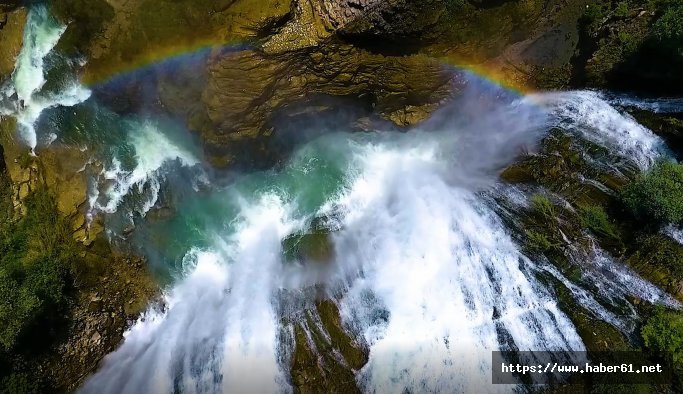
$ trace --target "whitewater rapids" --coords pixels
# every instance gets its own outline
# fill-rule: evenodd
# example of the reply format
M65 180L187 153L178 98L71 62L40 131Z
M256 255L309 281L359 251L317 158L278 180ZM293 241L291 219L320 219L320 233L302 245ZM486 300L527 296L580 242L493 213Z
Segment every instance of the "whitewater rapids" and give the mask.
M40 141L48 146L56 137L53 132L43 136L41 141L35 127L37 122L44 110L54 107L63 106L71 107L88 99L91 93L88 89L82 86L74 76L64 75L59 89L53 90L44 90L48 68L48 56L61 56L53 51L62 35L66 31L66 26L59 24L50 14L47 6L43 4L34 4L29 10L23 36L23 45L16 61L15 68L10 80L6 81L0 88L0 115L13 115L17 120L20 138L33 152ZM72 61L67 59L59 59L68 62Z
M554 126L606 147L644 169L669 152L663 141L618 107L634 107L660 112L681 112L681 100L659 101L607 96L589 91L538 94L521 99L471 78L469 90L418 130L407 133L329 134L300 148L281 172L246 175L230 187L215 190L204 210L182 214L213 217L200 225L201 241L187 249L178 280L164 292L165 307L147 311L125 335L124 343L81 388L82 393L209 393L232 392L259 393L290 392L288 346L282 315L296 315L296 310L283 310L279 297L285 292L306 299L309 287L322 287L338 304L344 324L369 348L369 362L356 374L359 387L366 392L509 392L512 387L490 385L491 351L511 349L569 351L585 350L573 324L559 309L551 291L535 279L538 270L547 270L557 277L590 312L624 331L625 321L598 303L593 295L550 268L523 255L498 216L493 202L481 196L497 182L498 172L523 152L529 151ZM143 216L155 205L166 175L179 168L200 166L201 158L162 124L148 119L126 119L120 128L122 151L132 151L132 157L109 156L90 194L92 211L114 215L137 193L132 210ZM12 78L0 87L0 114L17 117L21 139L33 150L42 142L52 142L54 130L36 130L37 122L47 108L82 104L91 94L74 79L67 78L57 90L45 89L53 51L65 29L39 4L31 7L22 47ZM604 298L621 303L627 294L675 307L679 304L598 250L583 270ZM282 243L287 236L305 229L315 217L327 217L332 227L333 261L324 270L284 263ZM95 139L107 130L83 129ZM311 303L301 302L286 307L299 309ZM680 229L666 229L680 240Z
M498 172L524 149L531 149L550 127L561 125L583 137L605 144L644 167L665 151L663 142L591 91L506 100L474 100L465 93L461 101L436 114L423 131L361 135L341 133L325 136L301 148L281 173L250 176L245 182L216 193L236 212L203 231L210 239L208 248L193 248L185 258L185 275L166 295L167 309L149 312L128 332L121 348L106 358L101 369L81 388L83 393L146 392L288 392L288 361L281 339L280 315L278 292L322 284L338 302L343 321L370 346L369 361L356 377L364 392L432 392L509 391L510 387L490 385L491 350L584 350L584 346L571 322L559 309L552 293L534 277L540 265L524 256L481 191L494 184ZM282 239L304 228L313 216L333 221L334 260L323 276L283 264ZM333 188L314 187L334 182ZM320 199L316 205L302 203ZM583 109L598 108L598 114Z

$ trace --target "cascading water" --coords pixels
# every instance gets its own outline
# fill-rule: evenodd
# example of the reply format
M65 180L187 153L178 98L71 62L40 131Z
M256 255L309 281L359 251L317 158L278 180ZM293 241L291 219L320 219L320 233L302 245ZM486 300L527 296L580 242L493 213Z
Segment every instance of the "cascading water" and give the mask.
M66 84L57 91L42 91L46 81L46 59L52 52L66 28L58 23L49 13L46 5L38 4L30 8L23 38L24 43L17 59L14 72L11 79L0 90L2 95L0 113L15 116L18 122L19 136L33 151L39 142L35 127L35 123L45 109L57 106L73 106L88 99L90 95L90 91L82 86L76 79L67 78ZM48 143L55 139L54 135L44 136Z
M344 266L358 266L363 275L353 280L341 303L345 316L362 329L370 348L370 360L359 376L361 385L367 392L425 392L483 392L510 389L490 386L490 372L491 350L506 349L513 343L518 349L553 350L583 350L583 345L568 319L559 311L550 294L528 274L533 263L520 254L494 213L471 190L448 183L448 167L441 162L436 147L394 150L378 147L367 152L365 170L341 201L348 212L336 240L339 263ZM384 310L388 319L377 319L377 310ZM372 294L377 303L368 305L368 294ZM509 344L500 338L509 338Z
M597 92L589 91L575 91L571 92L548 93L532 96L541 104L551 107L557 121L555 125L578 135L601 146L608 147L618 154L631 160L641 169L646 169L659 157L668 155L668 150L663 140L641 125L629 115L619 111L608 103L603 95Z
M358 340L369 345L369 361L357 374L357 383L365 392L455 392L510 391L511 387L490 385L491 350L584 350L583 344L570 320L559 309L552 290L535 278L539 271L551 272L591 313L625 331L630 321L600 303L606 300L624 304L626 294L678 308L679 304L596 248L583 272L590 289L574 283L543 261L534 261L523 255L497 213L494 200L483 197L496 184L498 172L555 126L610 149L643 169L668 152L663 141L614 106L629 106L663 112L679 111L680 101L661 102L606 96L593 91L540 94L520 99L471 78L468 89L419 129L408 133L328 134L299 148L281 171L245 175L229 186L194 194L183 204L166 235L177 232L174 246L185 255L173 285L166 290L164 307L148 311L126 334L124 343L81 388L84 393L251 392L290 392L288 345L283 339L283 317L295 316L313 302L309 288L321 289L338 304L343 322ZM147 118L116 119L115 133L97 123L80 125L91 141L116 137L101 158L104 168L91 191L92 210L114 215L131 195L140 195L131 210L144 216L156 203L166 173L198 165L202 161L188 142L173 138L166 125ZM21 136L33 150L39 142L35 123L47 108L73 106L88 99L90 92L72 80L57 91L46 89L46 62L65 29L50 17L45 6L31 7L21 52L12 79L2 87L1 112L18 118ZM312 221L323 216L332 230L332 260L321 267L285 261L282 242L293 233L305 232ZM515 198L521 203L527 198L521 191ZM285 296L302 302L282 303ZM99 112L93 118L115 117Z
M93 188L91 198L91 209L107 213L115 213L124 199L134 189L142 198L134 209L143 216L153 207L157 200L161 185L162 176L161 172L164 166L177 161L181 166L192 167L200 163L192 152L171 140L168 135L159 129L164 126L147 121L131 121L124 124L128 132L127 140L133 151L135 166L131 169L122 168L121 159L115 156L111 159L111 167L103 170L101 177L104 182L108 183L102 196L97 186Z
M502 100L499 95L477 91L436 114L425 126L426 132L327 135L300 148L281 172L253 174L180 211L177 226L195 234L184 244L187 252L178 282L168 291L165 310L148 312L130 331L120 349L105 359L102 369L85 383L82 392L220 392L224 391L273 392L290 390L287 380L288 363L279 332L282 315L294 316L296 311L280 309L277 299L285 292L304 298L309 286L322 286L329 296L337 300L344 323L369 346L370 360L357 376L359 386L368 392L437 391L510 391L509 387L490 385L491 349L549 350L584 350L583 343L568 318L560 311L551 291L536 279L535 272L546 269L545 262L534 262L521 253L495 212L492 201L479 194L494 184L497 172L524 150L533 146L546 130L558 124L633 157L644 167L665 150L659 139L592 93L582 92ZM329 225L337 230L332 234L334 256L328 266L319 272L307 265L290 265L283 260L282 240L290 234L304 230L313 217L326 217ZM591 277L597 284L624 290L626 279L642 284L627 291L652 301L678 305L653 287L610 261L600 260ZM622 328L620 318L600 306L590 293L566 281L569 287L593 313ZM597 115L580 110L586 106L597 106ZM286 308L301 308L306 302L293 303ZM614 128L614 121L626 128Z

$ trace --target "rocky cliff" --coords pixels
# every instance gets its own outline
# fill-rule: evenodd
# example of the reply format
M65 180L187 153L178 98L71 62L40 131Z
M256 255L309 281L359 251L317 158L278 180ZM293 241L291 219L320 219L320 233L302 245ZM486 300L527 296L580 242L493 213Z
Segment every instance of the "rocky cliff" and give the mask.
M350 130L405 127L418 124L462 86L449 67L458 64L496 76L511 85L527 89L583 87L636 87L642 92L683 93L680 70L680 33L676 28L677 2L558 0L489 1L470 0L52 0L52 10L68 27L59 44L59 51L88 59L81 71L84 82L90 84L97 99L117 112L155 111L181 118L201 142L210 163L217 168L268 167L286 157L296 136L296 125L333 113ZM155 288L141 260L112 252L99 221L86 223L87 174L81 171L87 158L79 149L57 144L30 157L28 149L14 142L15 122L3 117L0 168L11 180L11 203L20 215L26 213L21 201L38 190L49 190L61 217L67 220L85 272L70 303L66 338L35 363L52 386L71 391L120 340L126 326L155 294ZM353 343L341 330L336 306L323 301L316 306L323 322L295 326L296 345L291 370L294 382L302 392L328 391L342 379L347 384L368 359L362 345ZM576 162L571 142L553 137L544 142L544 151L507 169L504 175L509 182L536 183L584 205L604 204L618 205L614 195L629 179L610 177ZM682 278L654 268L662 257L655 251L662 247L678 258L683 254L680 247L654 236L641 247L624 247L608 235L598 239L645 274L680 298ZM10 77L21 44L26 12L16 2L0 1L0 81ZM559 236L559 229L583 242L577 213L560 211L567 228L546 229L532 211L523 221L528 230ZM680 121L645 114L639 114L658 129L680 143ZM196 54L199 60L186 70L157 65L161 60ZM610 186L610 193L586 188L577 180L598 175ZM627 230L634 223L624 220L625 242L637 242L639 233ZM341 359L317 358L322 351L342 354ZM149 70L139 79L132 70ZM583 319L586 332L595 321Z
M369 109L359 117L377 117L404 126L420 122L438 103L456 90L445 64L469 66L524 89L593 86L620 86L620 81L643 80L643 88L678 89L678 77L656 65L641 67L653 49L654 27L666 7L643 2L623 2L618 7L608 2L527 0L519 2L506 1L322 0L301 0L258 2L247 0L206 2L132 0L109 2L101 0L89 3L88 9L96 10L97 18L90 18L79 0L55 2L55 11L71 22L63 46L86 53L89 59L84 71L84 79L100 85L111 77L172 54L189 53L200 47L226 48L237 43L250 47L249 51L216 50L190 75L159 73L156 96L161 110L185 117L189 128L198 134L212 163L221 168L237 164L236 153L246 150L253 153L251 162L272 163L283 153L271 149L273 137L279 133L271 115L295 108L299 114L313 96L360 97ZM142 91L133 78L124 88L107 85L100 91L119 110L128 111L146 103L130 103L130 92ZM321 108L314 105L303 112Z

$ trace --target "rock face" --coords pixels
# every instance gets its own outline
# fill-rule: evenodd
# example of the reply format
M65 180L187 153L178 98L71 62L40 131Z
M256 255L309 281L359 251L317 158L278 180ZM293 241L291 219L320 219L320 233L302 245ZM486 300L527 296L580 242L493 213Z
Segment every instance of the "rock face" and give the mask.
M55 387L68 392L76 390L87 376L96 370L102 358L117 348L123 338L123 334L158 295L157 286L150 277L143 259L110 254L103 257L91 253L86 260L96 268L98 275L93 275L92 282L82 285L71 311L71 317L67 328L66 341L60 343L52 355L45 360L45 369L49 374L49 379Z
M186 119L188 128L198 134L210 163L222 168L237 164L269 166L285 153L271 146L280 129L273 116L291 110L312 113L322 108L316 102L322 97L349 98L367 110L360 117L379 117L402 127L419 123L451 93L456 85L442 63L466 64L520 88L563 88L588 84L602 86L613 80L613 71L622 67L626 55L621 30L638 37L632 47L642 42L655 16L635 11L618 17L610 4L599 2L600 17L589 23L594 1L549 2L544 0L513 1L321 0L261 1L249 0L200 1L136 0L109 2L98 0L89 7L102 10L99 22L83 14L81 0L69 0L53 5L66 20L73 20L65 37L78 37L79 46L90 57L83 74L86 81L101 81L116 73L206 44L215 48L206 60L183 72L160 73L151 89L132 79L119 95L108 87L101 90L115 110L124 112L150 106ZM250 42L250 47L224 47L238 42Z
M71 227L65 235L66 241L71 234L77 242L68 277L72 287L68 292L69 301L60 326L52 329L59 329L62 334L50 346L29 355L19 354L31 371L31 378L43 385L46 391L73 392L88 375L96 369L100 360L115 349L123 338L123 333L158 294L158 288L142 259L112 251L99 219L86 224L85 211L87 203L87 174L80 170L87 159L79 149L56 145L36 152L37 156L28 155L28 149L15 142L16 122L11 118L2 118L0 122L0 180L8 179L12 183L2 183L0 187L11 187L13 200L9 204L13 203L17 217L26 214L25 199L32 191L47 190L54 198L59 215L65 218ZM4 362L5 352L0 357L0 362Z
M84 71L84 81L91 83L101 82L119 73L131 70L163 58L210 45L227 45L267 35L281 24L290 14L290 0L138 0L118 1L92 0L52 0L52 9L62 20L71 22L62 41L62 49L73 51L73 47L88 55L89 61Z
M237 40L252 39L255 45L247 48L216 48L207 58L184 70L169 72L163 66L139 79L133 77L96 89L96 96L120 112L134 111L141 107L152 107L186 119L188 128L198 134L211 164L223 168L236 164L270 166L285 152L272 146L281 126L274 117L290 111L313 113L325 109L318 104L323 96L354 100L363 109L358 116L389 120L400 126L412 125L424 119L450 94L453 87L452 75L440 62L420 54L404 55L380 54L352 43L377 39L388 39L411 35L430 28L444 9L440 2L382 1L295 0L291 3L263 6L245 0L230 2L219 8L200 2L191 6L182 2L173 2L161 12L185 17L178 29L171 31L155 28L156 20L141 19L152 12L151 5L144 0L113 4L116 16L104 24L102 33L96 34L89 47L91 58L85 69L86 79L101 74L105 66L146 61L142 53L156 53L143 47L159 48L163 52L171 39L181 47L192 45L182 35L211 42L228 43ZM194 26L195 15L197 22L208 26ZM209 19L199 19L205 12Z
M294 332L295 349L291 361L291 376L298 393L361 393L356 384L354 372L359 370L368 362L368 351L366 345L355 342L346 332L342 325L337 306L329 299L316 304L316 314L308 314L302 323L295 323Z
M320 95L343 97L359 97L370 107L372 112L403 126L414 124L425 118L449 93L452 86L451 75L437 62L423 56L387 57L370 53L347 45L339 44L320 47L313 51L291 53L282 57L272 58L256 51L245 51L229 54L216 60L209 65L209 74L207 86L202 95L209 121L200 132L210 157L214 158L217 165L229 164L247 146L265 147L256 140L277 132L278 125L271 121L272 114L295 103ZM265 151L254 157L264 159Z
M123 73L124 89L97 96L121 113L147 107L181 117L202 142L209 161L218 168L240 165L269 167L289 152L277 137L297 119L324 118L330 111L329 101L350 103L345 127L358 131L374 121L400 128L420 123L458 88L459 82L444 63L480 68L516 86L535 88L561 88L579 86L612 86L623 78L681 82L679 72L659 73L660 65L641 67L653 49L651 30L662 12L624 2L579 0L468 0L51 0L52 10L68 27L58 46L64 53L84 55L83 81L98 86ZM141 260L112 254L99 222L86 223L87 174L80 170L87 159L80 150L56 144L32 157L11 138L16 125L9 119L0 120L1 171L5 169L14 183L13 201L19 212L29 191L45 186L56 196L59 212L69 219L90 276L79 288L68 329L68 337L43 364L57 387L69 392L119 343L123 330L156 292ZM290 322L295 344L291 365L292 380L301 392L356 391L353 372L364 366L368 356L365 344L355 342L343 329L335 303L325 299L300 322ZM616 191L629 179L593 169L584 162L576 143L554 135L545 141L544 151L509 168L502 175L509 181L541 185L584 207L613 205ZM683 249L665 238L654 239L639 250L624 248L635 239L615 240L613 233L598 238L603 247L630 260L632 266L681 298L683 278L678 271L658 270L667 261L680 263ZM26 11L17 8L18 1L0 1L0 82L11 74L22 40ZM566 233L577 244L585 242L578 212L561 211L566 228L547 228L548 217L527 220L529 229L546 236L530 248L533 253L543 252L559 261L564 258L557 247ZM127 72L179 54L194 53L205 46L213 49L189 68L151 73L150 87L133 78L125 79ZM334 253L325 234L305 234L293 240L296 257L323 262ZM672 118L661 124L660 131L680 140L680 118ZM586 178L602 182L610 192L593 186ZM586 331L596 323L585 323Z
M29 154L29 149L15 139L16 131L16 121L12 118L5 118L0 123L0 143L4 148L5 163L8 174L14 186L14 203L17 210L22 211L22 200L30 191L45 187L55 194L60 213L71 220L75 238L80 242L90 245L97 237L104 236L102 224L95 220L89 226L86 222L88 187L88 173L82 170L89 159L86 154L77 148L55 144L46 149L38 150L36 157Z
M26 21L27 13L24 8L16 9L9 12L13 8L0 2L0 83L10 76L14 68L15 60L18 55L22 45L23 39L23 31Z
M435 25L444 10L443 2L435 0L418 1L414 0L294 0L293 16L289 22L262 46L266 52L275 53L313 46L334 35L340 35L357 42L382 40L386 46L388 41L404 39L413 35L424 33Z

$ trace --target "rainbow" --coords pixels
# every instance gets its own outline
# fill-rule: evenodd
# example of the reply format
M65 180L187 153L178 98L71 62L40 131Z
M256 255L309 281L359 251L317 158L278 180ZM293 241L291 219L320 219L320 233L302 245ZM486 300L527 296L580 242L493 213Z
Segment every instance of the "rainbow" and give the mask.
M81 80L85 85L90 87L106 85L129 76L155 67L182 62L193 56L202 57L227 52L244 50L253 47L250 43L243 41L221 42L214 39L197 42L169 45L148 52L133 61L110 67L95 64L95 72L88 70ZM475 63L447 56L435 59L454 70L469 72L477 77L518 96L524 96L536 91L530 87L525 82L515 78L518 74L507 72L501 68L484 63Z
M237 41L225 43L213 39L204 41L194 42L190 44L184 43L168 45L149 51L133 60L127 62L123 61L115 64L99 64L96 59L87 67L85 72L81 79L82 83L89 87L104 85L135 73L160 65L167 63L179 62L188 57L206 55L228 51L247 49L248 44Z
M469 61L461 59L454 59L449 57L445 57L438 60L459 70L463 70L471 73L482 79L487 81L492 84L500 87L508 91L515 93L520 96L524 96L536 92L536 89L532 88L526 81L521 81L517 78L518 74L506 71L500 67L485 63L473 63Z

